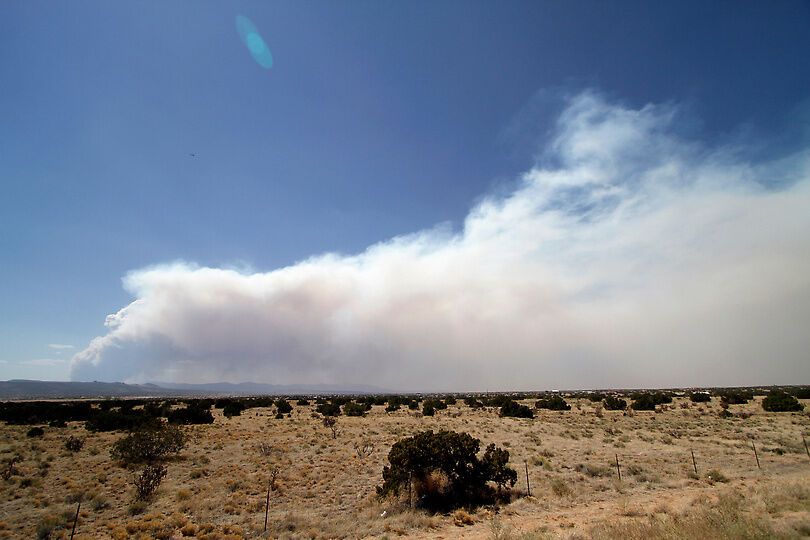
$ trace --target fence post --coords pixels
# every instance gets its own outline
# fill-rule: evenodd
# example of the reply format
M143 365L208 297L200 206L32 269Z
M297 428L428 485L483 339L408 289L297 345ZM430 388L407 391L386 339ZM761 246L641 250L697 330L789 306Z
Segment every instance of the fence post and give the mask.
M619 461L618 456L618 454L615 455L616 459L616 464L619 481L623 480L622 479Z
M264 532L266 532L268 519L269 508L270 490L271 492L272 481L268 481L268 487L266 499L266 507L265 511L264 528Z
M694 470L696 475L698 475L698 471L695 458L694 451L690 449L692 459L693 463Z
M802 436L803 443L807 454L808 458L810 458L810 450L808 449L808 445L804 436Z
M71 532L70 539L72 540L74 536L79 516L79 513L81 505L81 499L78 503L76 512Z
M525 470L526 474L527 490L527 496L531 496L530 484L529 479L528 465L526 460L524 460Z
M752 442L752 446L757 464L759 470L760 469L761 471L761 467L756 448L753 439Z

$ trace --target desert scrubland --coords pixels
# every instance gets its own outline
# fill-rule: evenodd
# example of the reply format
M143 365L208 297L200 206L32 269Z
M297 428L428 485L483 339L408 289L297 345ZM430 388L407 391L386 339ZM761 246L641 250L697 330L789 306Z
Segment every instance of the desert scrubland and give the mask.
M4 474L0 481L0 538L69 538L77 506L81 500L75 539L116 538L468 538L798 538L810 536L810 459L801 438L810 436L810 416L805 412L765 412L759 396L745 404L729 406L730 417L722 417L719 399L696 404L683 395L654 411L608 411L588 399L568 397L568 411L534 410L534 419L500 417L498 407L470 408L461 400L430 417L404 407L390 413L377 404L363 417L338 416L335 433L325 426L312 401L279 418L272 407L250 408L228 419L216 408L212 424L181 426L188 440L180 452L165 459L166 475L155 494L144 502L136 502L133 481L143 466L126 466L111 456L111 449L127 432L89 432L82 422L69 422L66 427L44 427L42 436L27 436L32 425L0 425L0 457ZM480 440L482 451L490 442L508 451L518 478L508 502L433 514L410 505L406 497L379 499L376 494L391 445L424 429L465 432ZM69 436L85 441L77 451L65 447ZM268 488L271 480L267 532L263 532ZM534 408L534 399L519 402ZM526 467L532 495L527 494Z

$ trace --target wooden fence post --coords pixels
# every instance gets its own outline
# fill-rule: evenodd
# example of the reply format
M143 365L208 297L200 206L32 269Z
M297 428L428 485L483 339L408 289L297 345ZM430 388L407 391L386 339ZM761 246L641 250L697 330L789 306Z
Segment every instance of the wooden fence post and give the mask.
M616 454L616 464L618 476L619 481L623 480L622 479L619 461L618 456L618 454Z
M266 507L265 511L264 528L264 532L268 531L267 530L267 527L269 508L270 490L271 492L272 481L268 481L268 487L266 499Z
M760 469L761 471L761 467L754 441L752 439L752 446L757 464L759 470Z
M524 460L525 470L526 474L527 490L527 496L531 496L530 484L529 479L528 465L526 460Z
M81 505L81 499L78 503L76 512L71 532L70 539L72 540L74 536L79 516L79 513Z
M698 475L698 470L696 465L696 461L694 453L694 451L690 449L695 474Z

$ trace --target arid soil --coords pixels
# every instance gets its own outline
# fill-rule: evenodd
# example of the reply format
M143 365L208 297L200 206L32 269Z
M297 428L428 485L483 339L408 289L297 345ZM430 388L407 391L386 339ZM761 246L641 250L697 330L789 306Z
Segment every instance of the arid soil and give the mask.
M215 410L215 424L185 427L190 441L178 457L168 461L168 472L154 500L144 507L133 505L132 477L138 469L128 469L111 459L109 449L124 433L90 433L78 422L63 428L47 428L43 437L26 438L29 426L0 426L0 459L22 456L9 480L0 479L0 538L68 538L79 499L82 503L75 538L398 538L673 538L725 534L729 537L806 537L810 535L810 461L801 438L810 436L809 413L766 413L760 406L761 397L745 405L731 405L732 418L720 418L718 401L698 405L680 397L660 412L597 411L587 399L571 400L572 410L563 412L538 411L534 419L499 418L496 408L474 410L460 403L427 418L406 409L388 414L378 405L365 417L339 417L336 439L314 412L314 405L295 406L290 418L276 419L273 409L249 409L229 420ZM492 442L508 450L519 478L512 503L500 506L437 516L410 509L404 501L377 500L375 493L390 446L397 440L426 429L465 431L480 439L483 447ZM263 532L267 490L273 469L278 471L270 499L267 533ZM69 434L86 439L84 447L74 454L63 446ZM761 468L757 464L752 445L756 446ZM617 456L622 477L618 480Z

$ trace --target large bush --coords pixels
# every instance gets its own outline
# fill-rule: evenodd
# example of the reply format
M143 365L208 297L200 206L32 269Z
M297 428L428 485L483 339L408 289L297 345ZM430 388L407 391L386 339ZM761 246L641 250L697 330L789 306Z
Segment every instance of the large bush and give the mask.
M609 395L604 398L604 408L607 410L617 411L618 410L625 410L627 407L627 401L618 397L614 395Z
M89 418L85 424L86 429L92 431L104 431L131 430L140 429L146 426L159 424L160 420L146 413L142 410L134 410L121 408L123 410L98 410Z
M672 397L668 394L661 392L644 392L642 393L637 393L632 396L633 400L634 400L630 407L634 410L647 411L645 410L654 411L657 405L673 402L672 401Z
M147 462L155 462L177 453L185 446L186 439L180 428L172 425L166 425L162 427L137 431L115 442L111 451L112 457L127 464Z
M559 411L570 410L571 406L559 395L552 395L550 397L538 400L535 405L536 408L541 409L546 409Z
M174 424L186 425L195 424L210 424L214 422L214 418L209 408L205 408L193 405L186 406L188 407L173 410L168 413L168 419L169 423Z
M502 417L532 418L534 418L534 415L531 409L527 406L518 403L513 400L510 400L501 407L499 414Z
M463 506L472 506L494 502L497 493L487 482L494 482L499 489L516 484L517 472L508 467L509 453L492 445L488 446L482 459L477 457L480 447L480 441L469 434L442 430L437 433L426 431L398 441L392 447L388 456L390 465L383 468L383 485L376 489L380 496L411 494L417 507L443 511Z
M275 402L276 409L278 414L289 414L293 408L291 404L285 399L281 398L276 401Z
M236 416L240 416L242 412L247 408L243 403L236 401L228 403L223 406L223 415L229 418Z
M772 390L764 399L762 403L763 409L770 412L795 412L802 411L805 407L795 397L781 390Z
M709 393L705 392L695 392L690 394L690 400L695 403L703 403L711 401L711 397Z
M334 403L323 403L316 406L316 411L324 416L338 416L341 414L341 410L340 405Z
M10 424L43 424L53 422L61 424L70 421L85 421L94 413L90 402L68 402L64 403L50 402L6 402L0 404L0 419Z
M365 414L371 407L371 405L361 403L353 402L348 402L343 407L343 413L347 416L365 416Z
M810 399L810 386L801 387L791 388L789 391L789 393L798 399Z
M725 390L718 393L722 402L724 402L728 405L741 404L746 404L749 400L753 399L753 393L749 391L737 390Z

